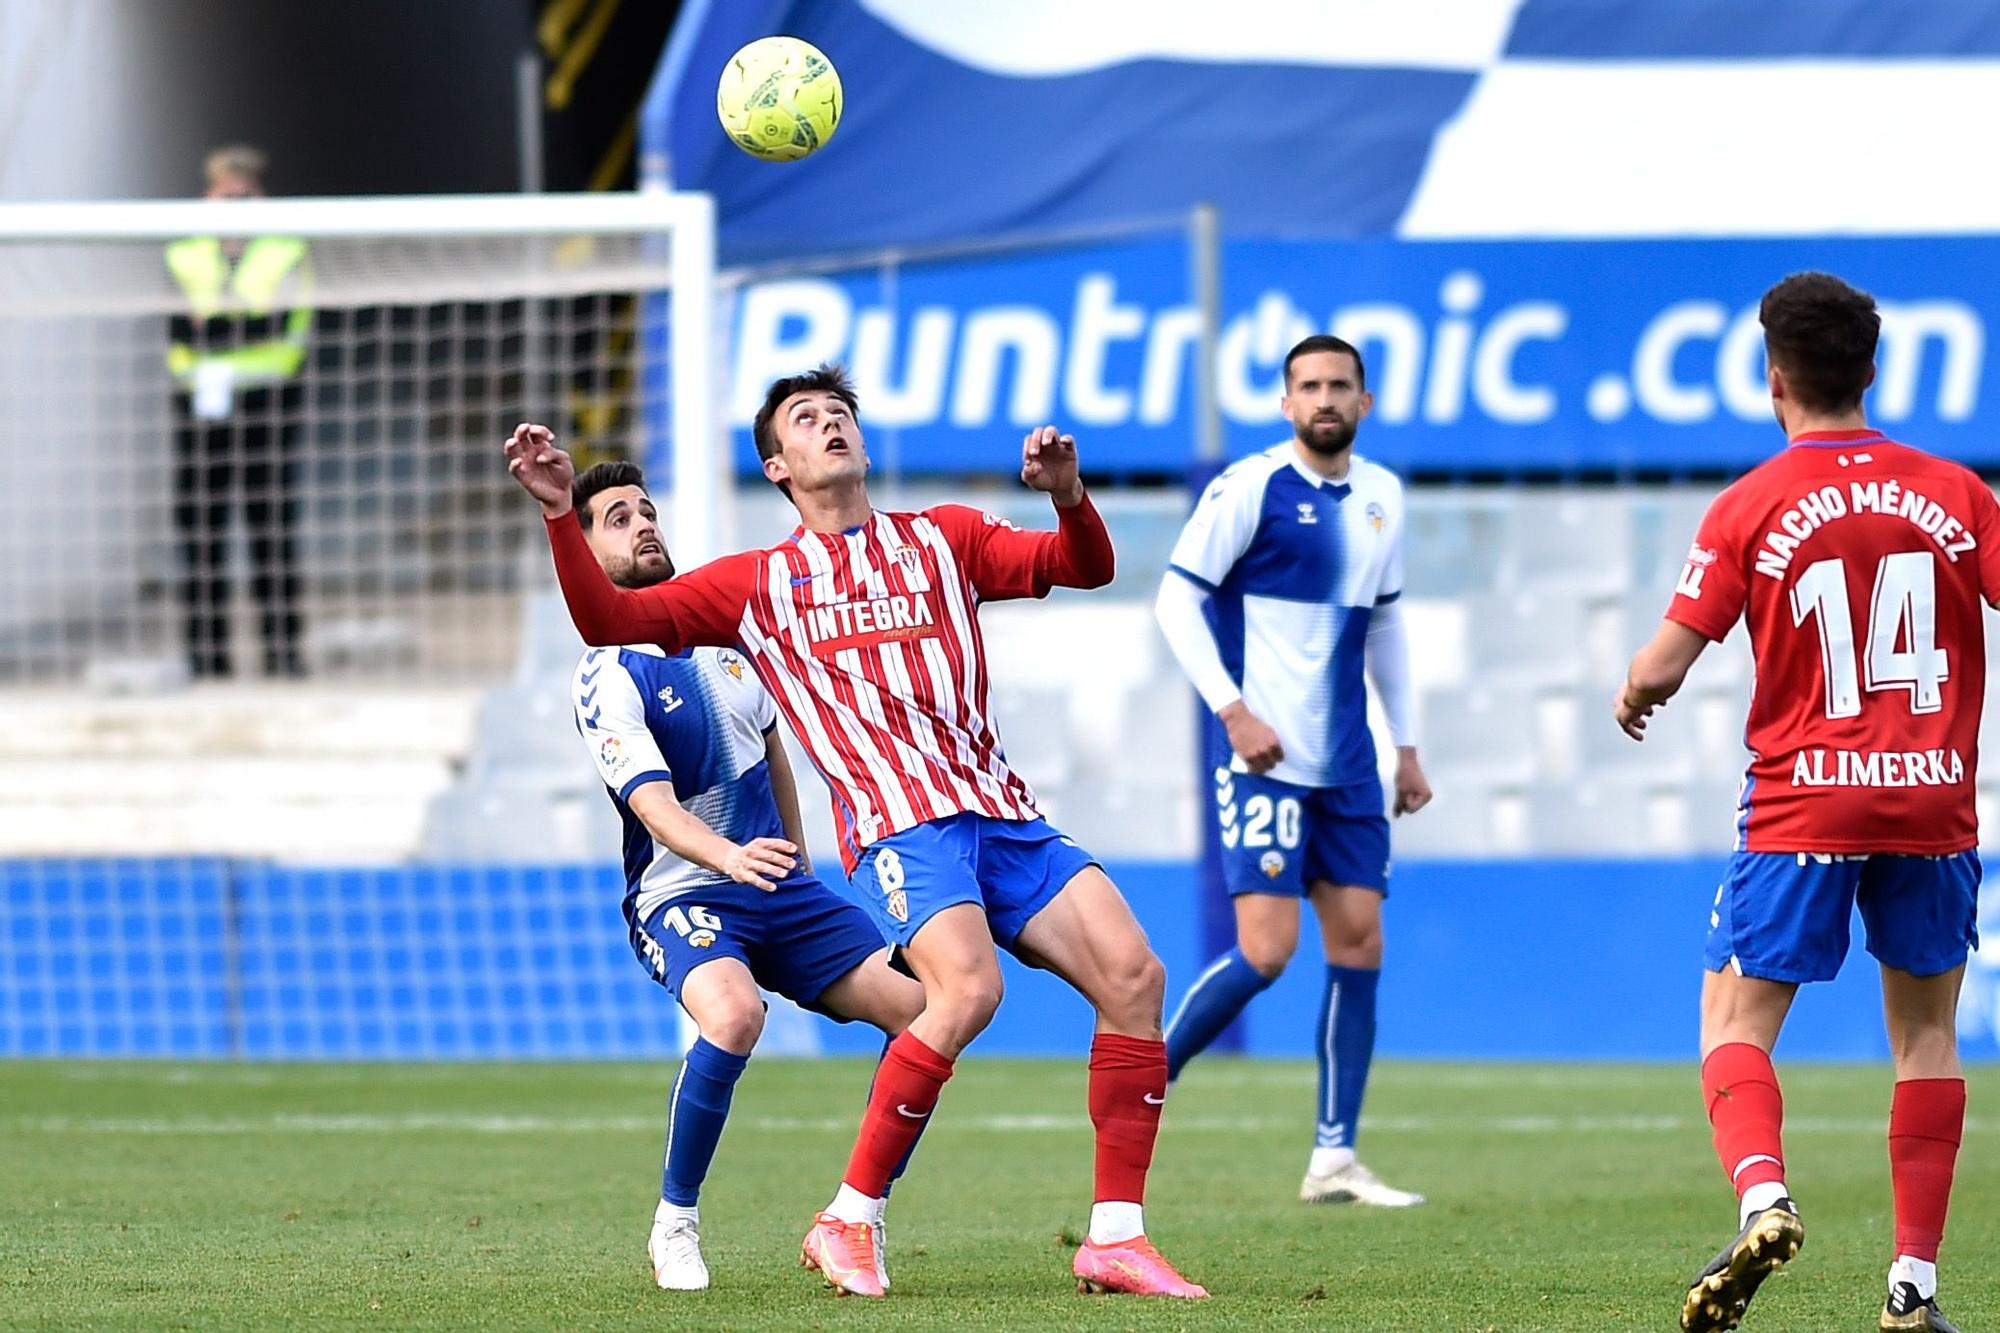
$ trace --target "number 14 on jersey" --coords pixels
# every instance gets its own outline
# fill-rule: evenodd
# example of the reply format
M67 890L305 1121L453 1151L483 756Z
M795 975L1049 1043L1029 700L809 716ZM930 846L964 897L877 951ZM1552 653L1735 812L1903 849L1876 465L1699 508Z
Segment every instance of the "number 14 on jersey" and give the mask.
M1865 640L1857 655L1844 559L1819 560L1804 570L1790 594L1794 627L1816 621L1822 650L1828 719L1859 716L1864 692L1907 689L1913 714L1937 713L1943 706L1941 684L1949 678L1949 654L1936 644L1935 560L1930 552L1900 552L1885 556L1877 567Z

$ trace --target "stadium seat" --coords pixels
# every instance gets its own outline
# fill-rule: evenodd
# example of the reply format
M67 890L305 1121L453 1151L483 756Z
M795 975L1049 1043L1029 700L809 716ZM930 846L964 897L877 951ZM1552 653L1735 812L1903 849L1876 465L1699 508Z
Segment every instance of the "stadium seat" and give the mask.
M1577 594L1607 596L1626 592L1631 580L1631 501L1622 494L1586 492L1523 492L1513 501L1507 584L1520 589L1553 589Z
M1523 784L1537 776L1539 744L1533 695L1525 690L1477 688L1429 693L1424 696L1424 754L1435 787L1457 780L1468 780L1488 785Z
M1587 617L1583 598L1572 593L1545 591L1505 593L1472 601L1469 612L1468 639L1474 678L1487 684L1524 686L1572 684L1586 677L1588 662L1574 647L1584 642ZM1563 651L1551 653L1551 646L1559 646Z
M1641 856L1685 852L1689 841L1686 792L1636 774L1594 775L1573 783L1538 784L1527 791L1529 844L1539 852L1617 856Z

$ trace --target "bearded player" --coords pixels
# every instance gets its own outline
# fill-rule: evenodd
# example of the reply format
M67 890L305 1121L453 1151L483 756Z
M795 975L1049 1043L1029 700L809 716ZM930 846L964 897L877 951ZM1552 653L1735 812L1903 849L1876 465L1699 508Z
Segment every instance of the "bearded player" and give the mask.
M814 876L804 854L796 787L769 696L733 651L706 647L671 655L643 645L586 650L571 682L576 728L623 823L627 888L623 906L634 951L656 981L676 997L699 1029L673 1084L661 1192L648 1244L656 1285L669 1290L704 1290L710 1278L701 1250L698 1200L728 1115L733 1092L764 1026L762 987L840 1021L866 1020L893 1038L922 1010L921 988L893 967L867 914ZM599 463L574 480L571 499L586 541L610 580L621 587L641 589L671 579L675 572L640 470L629 462ZM871 1217L875 1243L883 1242L884 1218ZM876 1269L889 1284L879 1251Z
M1937 1305L1937 1262L1967 1099L1956 1044L1955 1009L1968 953L1976 944L1975 764L1985 676L1982 604L2000 600L2000 504L1971 471L1888 439L1867 425L1861 398L1872 381L1880 320L1872 298L1826 273L1801 273L1776 284L1761 301L1771 399L1789 447L1721 493L1704 518L1660 631L1635 658L1616 705L1617 722L1639 741L1654 710L1674 696L1699 653L1747 616L1756 673L1745 738L1753 756L1739 800L1737 849L1714 901L1701 1006L1702 1082L1719 1158L1738 1196L1740 1231L1690 1286L1681 1323L1689 1331L1735 1328L1762 1280L1797 1254L1806 1233L1786 1179L1781 1096L1770 1055L1800 983L1833 979L1848 948L1849 918L1857 904L1880 972L1895 1078L1888 1133L1895 1239L1881 1330L1954 1330Z
M1181 1002L1166 1035L1172 1079L1281 974L1298 944L1301 898L1312 903L1327 965L1313 1040L1320 1064L1314 1147L1299 1191L1303 1202L1405 1207L1423 1203L1423 1195L1388 1186L1355 1157L1355 1144L1374 1045L1390 855L1385 800L1366 714L1364 672L1377 683L1397 757L1393 810L1398 816L1422 809L1433 795L1419 761L1412 718L1407 635L1401 618L1403 487L1394 473L1354 453L1355 434L1372 407L1359 350L1342 339L1321 333L1298 342L1285 357L1283 406L1295 437L1230 466L1206 489L1175 547L1155 605L1163 634L1227 740L1230 759L1214 776L1224 875L1237 923L1237 944L1202 970Z
M1108 583L1115 563L1109 536L1082 485L1074 439L1045 426L1023 440L1021 478L1054 501L1058 530L1031 533L967 506L943 505L917 514L875 511L866 492L868 458L845 371L828 365L772 384L754 423L765 475L792 499L802 523L777 547L725 557L651 589L619 590L602 574L571 514L570 461L543 427L522 425L507 444L510 472L543 506L560 582L577 628L588 643L652 642L673 653L689 645L735 646L744 652L832 791L844 863L875 923L925 989L925 1008L886 1050L851 1159L836 1195L805 1237L802 1258L840 1292L883 1295L871 1221L893 1170L931 1113L960 1053L989 1023L1003 991L995 945L1070 982L1096 1009L1087 1098L1096 1135L1095 1206L1072 1266L1082 1289L1199 1298L1207 1292L1179 1275L1147 1240L1141 1206L1168 1081L1160 1023L1165 972L1124 900L1096 861L1042 820L1028 785L1009 767L988 706L988 678L977 614L980 603Z

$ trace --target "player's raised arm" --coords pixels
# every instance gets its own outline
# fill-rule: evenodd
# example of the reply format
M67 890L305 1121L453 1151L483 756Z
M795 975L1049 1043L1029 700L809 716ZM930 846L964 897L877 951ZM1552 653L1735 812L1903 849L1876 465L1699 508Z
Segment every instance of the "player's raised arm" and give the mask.
M591 550L576 517L570 489L576 475L569 455L555 445L553 433L545 426L523 422L504 445L510 474L542 507L559 584L578 633L590 645L654 643L672 652L694 645L729 646L735 642L736 628L748 590L748 568L739 560L723 560L671 580L642 589L622 589L613 584Z
M964 567L979 597L985 601L1043 597L1054 587L1097 588L1109 583L1115 571L1115 555L1109 533L1086 493L1078 473L1076 441L1046 425L1024 438L1022 478L1028 486L1051 495L1058 517L1057 531L1025 531L1006 520L962 504L937 506L925 513L938 525Z

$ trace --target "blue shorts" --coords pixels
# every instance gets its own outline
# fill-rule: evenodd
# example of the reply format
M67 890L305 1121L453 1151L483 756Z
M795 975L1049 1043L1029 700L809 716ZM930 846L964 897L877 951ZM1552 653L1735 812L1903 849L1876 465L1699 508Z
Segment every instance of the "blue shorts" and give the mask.
M633 921L628 898L627 915L633 950L659 983L676 995L688 974L703 964L723 957L741 960L759 986L821 1013L816 1001L829 986L883 948L881 939L862 910L814 876L794 874L771 892L734 882L694 888L666 901L643 922Z
M1304 897L1315 882L1374 889L1387 897L1390 855L1388 821L1384 814L1384 792L1379 780L1333 787L1304 787L1260 775L1217 769L1215 795L1225 884L1231 896L1252 893Z
M1716 896L1703 963L1710 972L1729 967L1746 976L1794 984L1835 978L1849 948L1850 916L1858 905L1865 926L1867 950L1883 965L1918 976L1937 975L1964 963L1977 943L1977 894L1982 872L1976 851L1941 856L1734 853Z
M1075 843L1042 820L1012 821L964 812L908 828L871 844L863 853L850 882L883 936L895 946L907 946L926 922L940 910L962 903L978 903L985 911L994 941L1009 950L1024 927L1082 870L1098 863Z

